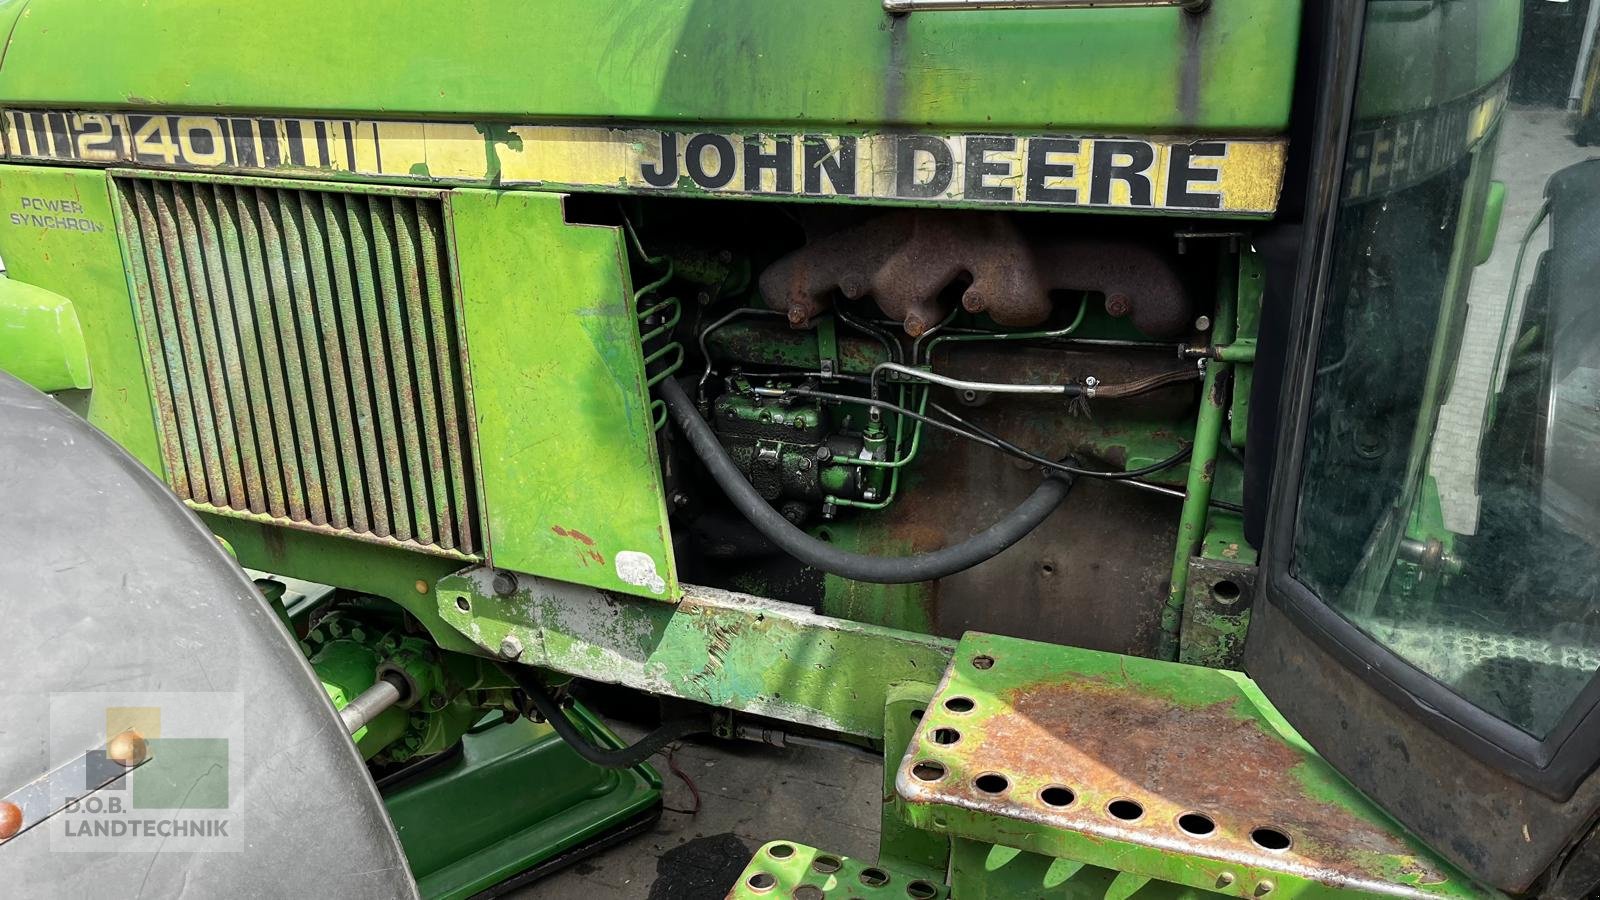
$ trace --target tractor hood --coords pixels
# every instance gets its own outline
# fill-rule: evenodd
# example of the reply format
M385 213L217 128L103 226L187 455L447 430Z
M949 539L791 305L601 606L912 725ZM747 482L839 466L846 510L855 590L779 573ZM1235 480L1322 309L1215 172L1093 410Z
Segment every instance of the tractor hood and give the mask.
M879 0L471 0L447 5L360 0L332 4L314 0L164 0L12 0L0 4L0 27L11 31L0 68L0 104L61 109L234 111L398 118L733 123L813 123L837 127L887 126L1169 133L1273 134L1286 129L1300 20L1299 0L1227 0L1196 14L1176 8L885 12Z

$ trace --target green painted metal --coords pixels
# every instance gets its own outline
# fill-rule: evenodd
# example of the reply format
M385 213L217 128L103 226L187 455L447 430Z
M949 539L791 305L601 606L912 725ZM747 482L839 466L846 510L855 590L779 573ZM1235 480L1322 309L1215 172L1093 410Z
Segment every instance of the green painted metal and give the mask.
M376 647L361 637L328 638L325 634L309 636L307 641L315 639L310 648L309 661L335 708L342 709L358 696L376 683L378 665L382 660ZM406 730L408 717L405 710L394 706L376 715L371 722L351 735L363 757L370 759L398 740Z
M476 498L463 443L462 352L455 328L455 296L437 276L447 254L437 192L340 193L231 179L143 177L114 172L122 232L150 367L152 395L162 423L169 484L197 508L474 559L477 542ZM375 468L380 454L390 458L384 473ZM333 285L361 290L333 295ZM364 345L365 356L344 352Z
M971 632L963 637L902 765L896 788L913 823L938 833L1071 862L1049 878L1064 882L1081 863L1117 872L1118 892L1150 880L1238 897L1338 897L1342 896L1483 897L1485 892L1412 838L1314 752L1244 674ZM1214 828L1201 838L1184 834L1178 818L1185 810L1206 815ZM1291 839L1287 848L1275 852L1253 841L1256 828L1274 827ZM975 848L957 844L956 865L971 867ZM1114 800L1138 803L1137 817L1116 816ZM1001 788L985 794L984 774L1001 776ZM1065 788L1065 800L1048 798L1045 787ZM1010 854L1002 853L983 868L999 868Z
M1229 511L1213 510L1208 520L1206 534L1197 554L1203 558L1254 565L1259 557L1259 552L1246 541L1243 531L1243 519L1239 514Z
M0 368L43 391L51 392L70 389L88 389L91 385L91 371L81 325L72 302L56 293L0 275Z
M210 530L232 547L240 563L245 567L380 597L393 602L417 619L431 638L443 651L471 652L476 648L440 619L433 595L434 583L462 567L458 561L390 546L346 539L337 535L283 528L268 522L254 522L233 516L201 512L201 518Z
M953 645L950 641L821 616L803 607L690 585L675 606L530 576L516 576L513 589L497 593L496 570L479 567L440 580L436 593L438 616L484 653L583 678L863 737L883 738L885 696L891 684L909 682L933 683L940 675Z
M1140 900L1191 900L1195 898L1219 896L1216 892L1135 875L1072 860L1019 850L1012 847L955 837L953 844L950 880L952 895L967 900L1011 900L1022 896L1036 900L1126 900L1135 896Z
M463 320L470 357L471 387L491 559L501 567L626 593L672 600L678 593L638 323L620 230L565 223L564 198L557 195L464 190L452 193L448 205L464 304Z
M1177 659L1183 604L1187 589L1189 561L1202 541L1209 511L1222 432L1228 406L1230 375L1234 364L1219 360L1211 360L1204 380L1201 404L1195 427L1194 441L1168 596L1161 616L1162 634L1159 655L1165 659ZM1212 337L1218 346L1227 346L1234 338L1238 305L1238 261L1227 255L1221 264Z
M1420 10L1407 4L1375 4L1370 7L1363 38L1356 109L1362 119L1376 119L1404 112L1435 108L1489 84L1506 73L1517 56L1522 0L1485 0L1459 12L1435 6Z
M903 800L895 790L896 777L902 760L934 691L934 685L918 682L890 685L885 698L883 740L885 761L882 810L879 833L879 861L906 871L920 873L935 881L942 880L950 859L950 839L946 836L919 828L911 822Z
M1492 255L1502 219L1506 195L1506 186L1504 182L1491 180L1485 193L1482 217L1479 224L1478 237L1474 252L1473 265L1481 265L1487 262Z
M1260 256L1252 250L1239 254L1238 299L1236 309L1236 325L1234 339L1225 346L1216 347L1218 360L1234 363L1231 405L1228 414L1228 439L1232 447L1242 449L1246 443L1253 383L1256 342L1259 332L1262 302L1265 286L1264 270Z
M483 0L462 11L370 0L332 5L310 0L223 4L178 0L152 5L94 0L32 0L12 34L0 74L0 96L23 104L210 110L367 112L384 116L497 117L695 122L768 122L951 126L1002 129L1032 126L1172 132L1277 132L1286 129L1301 8L1295 0L1229 0L1197 16L1175 9L1031 10L891 17L871 0L750 3L746 0L672 0L618 3L551 0L534 9L516 0ZM95 48L95 65L62 66L62 59L80 59L85 48ZM846 64L851 77L829 77Z
M122 260L106 174L100 172L0 165L0 227L0 255L11 278L70 299L78 320L93 377L93 389L84 396L61 395L61 399L118 442L141 462L160 473L165 470L147 386L139 333Z
M341 708L367 689L386 671L402 672L415 688L415 697L380 713L370 724L352 735L362 756L380 763L391 764L442 753L452 749L473 722L483 716L484 708L510 709L509 689L481 690L499 673L483 672L483 661L472 657L441 659L419 638L399 636L358 620L351 624L330 616L311 631L303 642L312 665L337 708Z
M909 871L881 862L876 865L788 841L772 841L758 850L727 896L731 900L762 900L769 897L820 899L826 897L851 898L855 900L905 900L945 900L951 893L942 880L914 870Z
M660 802L660 778L648 764L622 770L599 769L583 761L545 725L519 720L465 736L460 754L422 778L386 791L384 801L422 896L428 900L464 900L563 853L649 817ZM599 746L620 747L622 743L580 704L569 711L578 729Z
M1257 578L1257 551L1244 539L1242 515L1213 508L1208 518L1206 534L1197 555L1190 560L1188 584L1182 615L1178 660L1186 664L1235 669L1240 668Z

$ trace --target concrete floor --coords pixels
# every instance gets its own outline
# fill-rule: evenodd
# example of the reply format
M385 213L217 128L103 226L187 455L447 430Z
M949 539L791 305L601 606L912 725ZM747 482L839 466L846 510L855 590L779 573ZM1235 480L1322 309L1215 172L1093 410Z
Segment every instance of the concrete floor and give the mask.
M878 821L882 803L882 766L864 753L806 747L773 748L757 745L684 741L674 746L673 763L699 788L700 810L693 815L694 797L684 780L670 771L665 750L650 760L663 777L667 810L652 831L588 859L509 896L524 900L722 900L755 850L770 840L782 838L855 857L876 858ZM637 738L642 729L612 722L614 730L628 742Z

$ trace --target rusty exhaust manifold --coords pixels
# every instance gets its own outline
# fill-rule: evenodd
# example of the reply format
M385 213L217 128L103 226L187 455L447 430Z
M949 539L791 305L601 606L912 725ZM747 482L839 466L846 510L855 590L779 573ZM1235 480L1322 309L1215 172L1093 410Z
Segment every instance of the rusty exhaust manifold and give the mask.
M968 312L987 313L999 326L1028 327L1044 324L1052 312L1051 290L1072 290L1102 293L1109 315L1128 318L1142 334L1160 339L1184 334L1191 322L1192 303L1169 259L1151 248L1133 242L1024 234L1004 213L893 212L827 235L779 259L762 273L759 284L768 307L785 313L793 328L808 328L813 318L831 307L835 290L851 300L870 295L887 316L903 323L906 333L916 338L944 318L948 311L940 303L940 293L957 280L971 279L960 302Z

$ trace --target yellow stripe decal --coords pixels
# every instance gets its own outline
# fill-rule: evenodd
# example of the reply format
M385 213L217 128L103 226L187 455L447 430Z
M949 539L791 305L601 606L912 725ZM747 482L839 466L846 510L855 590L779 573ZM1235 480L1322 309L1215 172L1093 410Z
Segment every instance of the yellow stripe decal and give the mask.
M1145 137L967 134L665 131L648 128L541 125L491 125L327 119L185 116L156 113L48 113L6 112L5 158L221 172L365 176L437 183L527 185L650 192L662 191L1048 208L1076 207L1266 215L1276 210L1287 145L1282 139L1165 139Z

